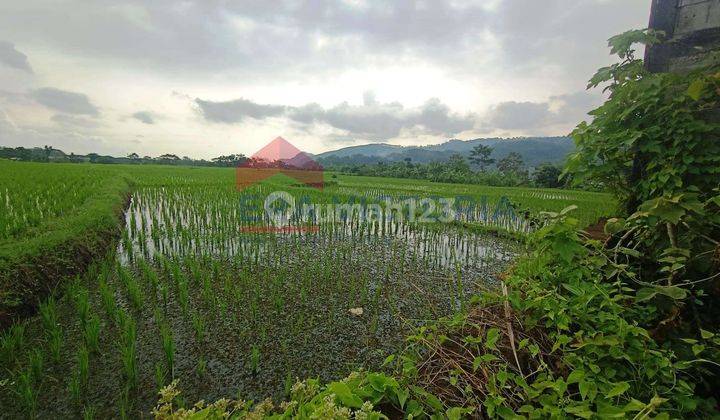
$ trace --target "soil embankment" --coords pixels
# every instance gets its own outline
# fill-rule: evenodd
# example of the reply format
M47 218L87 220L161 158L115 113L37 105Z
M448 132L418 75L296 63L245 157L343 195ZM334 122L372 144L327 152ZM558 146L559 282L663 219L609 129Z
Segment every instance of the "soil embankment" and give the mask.
M0 330L4 329L17 320L32 315L36 312L39 302L50 294L66 279L83 273L95 259L106 254L116 242L122 230L122 215L129 202L130 196L130 182L122 176L109 181L105 186L70 215L54 220L50 220L38 229L34 235L16 241L0 244L0 319Z

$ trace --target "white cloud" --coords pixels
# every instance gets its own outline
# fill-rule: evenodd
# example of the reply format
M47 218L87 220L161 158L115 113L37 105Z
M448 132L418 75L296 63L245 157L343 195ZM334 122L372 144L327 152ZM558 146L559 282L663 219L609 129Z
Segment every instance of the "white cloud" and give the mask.
M203 117L209 122L230 123L242 123L248 119L263 120L267 118L283 118L305 126L326 125L345 133L339 137L348 136L358 140L381 141L398 137L404 129L413 129L419 133L449 136L474 128L475 116L471 114L463 115L452 112L449 107L436 98L429 99L419 107L407 108L398 102L380 103L372 92L365 92L362 105L352 105L346 102L327 108L323 107L316 103L311 103L301 106L276 105L260 104L244 98L223 102L195 99Z

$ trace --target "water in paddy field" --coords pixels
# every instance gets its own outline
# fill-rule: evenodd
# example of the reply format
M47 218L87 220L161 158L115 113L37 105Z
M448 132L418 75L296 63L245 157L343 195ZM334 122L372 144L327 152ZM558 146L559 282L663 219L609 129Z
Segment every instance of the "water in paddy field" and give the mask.
M239 258L253 260L270 255L273 249L281 244L291 243L328 249L339 243L348 243L360 250L367 247L395 244L406 249L407 256L435 269L457 269L486 271L494 266L503 266L517 254L515 245L492 235L471 232L452 226L445 227L441 224L409 223L394 218L385 218L374 222L360 221L358 217L345 218L328 222L315 213L311 222L292 220L288 229L278 231L259 208L248 216L234 200L195 201L193 197L176 191L172 193L160 189L140 191L133 196L125 216L126 228L123 241L118 246L118 257L126 264L139 258L153 260L158 255L174 258L205 256L230 260ZM469 215L469 210L458 207L456 220L491 218L488 211L482 213L482 208L473 208L474 215ZM506 226L513 225L521 230L527 229L517 218L509 218L503 222Z
M126 228L117 252L120 265L140 279L157 279L149 282L167 286L153 286L149 301L165 302L165 319L175 332L179 376L188 397L210 400L237 394L257 400L271 397L281 401L288 376L337 380L356 368L379 370L386 356L401 350L412 328L459 311L472 296L495 285L498 274L505 270L517 252L518 244L489 235L473 233L453 225L408 223L387 219L369 223L354 217L328 223L320 217L302 223L293 218L287 231L274 231L259 202L251 215L239 205L238 192L218 189L158 188L136 191L125 216ZM162 358L158 344L145 345L156 338L156 308L139 312L140 323L150 326L140 332L144 364L151 373L156 359ZM206 320L205 340L199 344L187 314L194 312ZM208 373L199 380L193 372L199 359L205 361ZM262 357L260 368L254 367L250 357L257 348ZM362 307L363 316L353 316L348 310ZM147 395L145 405L154 402L152 395Z
M290 219L291 229L276 231L263 211L264 190L250 207L241 205L241 194L230 187L178 186L166 188L140 188L132 197L125 216L125 229L117 250L117 260L106 260L87 280L86 293L102 326L98 352L104 356L94 359L84 398L96 406L98 418L116 417L121 400L106 397L121 395L128 386L128 365L134 369L133 392L128 402L135 413L149 413L157 402L157 389L177 378L185 401L212 400L234 397L258 401L270 398L279 403L296 378L317 378L325 383L343 378L355 370L382 371L387 357L402 351L413 329L466 308L471 297L495 285L498 274L505 270L518 251L518 244L489 235L474 233L455 224L402 222L397 218L385 218L365 223L356 216L331 222L319 217L307 220ZM70 376L63 371L57 375L67 380L44 382L40 417L57 418L76 417L67 392ZM67 328L67 343L83 342L84 329ZM76 324L74 303L68 305L69 323ZM127 326L132 325L131 347L124 343ZM325 193L315 193L312 200L328 203Z

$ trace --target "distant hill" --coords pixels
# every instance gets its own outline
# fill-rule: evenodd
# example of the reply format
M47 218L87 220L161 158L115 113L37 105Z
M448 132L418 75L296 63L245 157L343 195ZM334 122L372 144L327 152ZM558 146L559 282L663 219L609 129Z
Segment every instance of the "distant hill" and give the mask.
M402 146L380 143L348 147L316 155L314 158L320 163L325 165L360 164L372 164L381 161L391 162L404 160L408 158L417 163L426 163L436 161L444 161L454 154L469 156L471 150L480 143L493 148L492 157L498 160L503 158L512 152L519 152L527 166L534 167L546 162L560 163L575 149L571 137L529 137L510 139L492 138L468 140L461 140L453 139L441 144L424 146Z

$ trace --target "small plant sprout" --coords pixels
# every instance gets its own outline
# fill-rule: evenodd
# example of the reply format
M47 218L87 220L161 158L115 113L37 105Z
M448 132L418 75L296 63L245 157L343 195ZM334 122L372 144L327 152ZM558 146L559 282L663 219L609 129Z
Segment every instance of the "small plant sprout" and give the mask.
M79 284L79 280L76 280L76 283L71 289L72 296L76 311L80 320L81 326L85 325L88 319L90 311L90 306L89 293L87 289L83 287Z
M196 374L200 377L204 376L206 372L207 368L207 363L204 357L201 356L198 360L198 362L196 368Z
M35 390L35 384L33 378L33 374L31 370L25 370L27 371L22 371L16 379L16 392L23 407L26 413L29 417L34 418L37 410L37 394Z
M155 379L156 387L158 391L165 387L166 383L167 375L167 369L162 363L158 362L155 365Z
M143 304L143 294L139 283L136 278L132 274L128 274L125 285L126 287L128 298L132 306L136 311L141 311Z
M29 361L30 367L34 380L39 384L42 380L43 376L44 358L43 354L41 350L37 348L30 352Z
M82 399L82 388L80 376L79 372L76 369L71 375L68 384L68 391L72 399L76 405L80 406Z
M44 328L48 332L54 331L56 329L58 321L57 316L57 309L54 297L50 296L46 302L40 304L39 310Z
M11 366L15 361L21 349L25 348L25 327L21 324L14 324L6 333L2 335L0 342L0 348L2 355L2 359L5 363L5 366Z
M84 337L85 343L87 347L90 352L97 352L99 349L100 323L100 319L96 315L92 314L85 325L84 332Z
M113 322L117 322L118 308L115 301L114 292L103 277L99 281L99 286L98 286L101 299L102 306L106 314L107 318Z
M258 346L257 345L253 345L251 349L250 360L250 368L254 375L259 373L260 365L260 350Z
M87 405L83 407L83 420L94 420L96 416L96 409L94 406L90 405L90 406Z
M138 374L137 370L136 353L136 322L128 315L124 311L120 311L119 315L121 334L121 339L119 344L124 376L126 380L127 388L134 389L137 384L137 378Z
M201 343L204 341L205 331L205 323L203 319L202 315L197 312L193 312L191 316L191 320L197 341Z
M82 347L78 350L77 357L77 365L78 377L80 381L81 386L84 388L87 384L89 380L89 352L86 347Z
M48 348L51 358L53 362L58 363L61 361L61 353L63 342L62 332L59 327L51 331L48 340Z
M173 338L172 332L167 324L163 323L160 328L163 350L165 358L167 369L171 379L174 379L174 368L175 348L175 344Z

